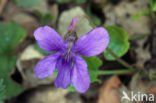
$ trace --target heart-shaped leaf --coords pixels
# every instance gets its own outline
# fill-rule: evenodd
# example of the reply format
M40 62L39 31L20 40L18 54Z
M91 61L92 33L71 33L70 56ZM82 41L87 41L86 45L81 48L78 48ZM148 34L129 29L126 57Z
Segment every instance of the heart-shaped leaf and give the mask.
M24 39L26 34L24 29L18 24L14 22L9 22L5 24L0 23L0 54L8 54L12 52L13 50L17 45L20 41Z
M15 83L13 81L10 77L9 75L16 62L16 57L14 56L10 57L4 56L1 55L0 62L1 67L0 78L3 78L4 80L4 85L6 86L5 89L6 87L5 91L5 95L6 95L5 99L6 99L16 96L20 93L21 93L23 89Z
M110 37L110 41L108 47L108 48L112 50L112 52L116 54L118 57L122 57L126 52L127 54L127 52L129 48L130 42L129 44L128 38L129 40L128 35L125 30L120 27L116 26L107 26L104 28L106 28L108 32ZM110 55L106 49L104 52L105 59L106 58L108 60L115 60L115 59L111 54Z

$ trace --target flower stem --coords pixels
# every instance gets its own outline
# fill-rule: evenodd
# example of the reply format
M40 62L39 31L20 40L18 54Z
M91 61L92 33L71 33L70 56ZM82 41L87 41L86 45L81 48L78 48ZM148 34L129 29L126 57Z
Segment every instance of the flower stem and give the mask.
M152 34L137 34L139 35L134 35L129 38L129 40L136 40L144 38L150 36Z
M127 69L122 69L120 70L100 70L96 73L99 75L105 75L118 74L125 74L134 73L136 71Z
M120 58L115 54L113 52L111 49L107 48L106 50L115 58L118 62L130 70L134 70L132 66Z
M136 34L138 35L134 35L129 38L129 40L134 40L143 39L143 38L151 36L152 34ZM154 35L152 36L156 37L156 35Z

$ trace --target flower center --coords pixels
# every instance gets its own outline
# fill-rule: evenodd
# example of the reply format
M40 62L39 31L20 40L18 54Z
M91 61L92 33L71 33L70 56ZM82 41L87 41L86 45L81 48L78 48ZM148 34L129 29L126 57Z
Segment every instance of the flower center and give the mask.
M76 38L76 33L72 32L69 32L66 37L65 39L66 43L66 47L67 47L62 56L63 56L64 60L64 61L68 62L72 61L73 57L72 59L73 56L72 47L75 42L75 41L77 37Z
M65 52L64 52L62 56L63 56L65 62L71 62L72 60L72 51L69 50L69 49Z

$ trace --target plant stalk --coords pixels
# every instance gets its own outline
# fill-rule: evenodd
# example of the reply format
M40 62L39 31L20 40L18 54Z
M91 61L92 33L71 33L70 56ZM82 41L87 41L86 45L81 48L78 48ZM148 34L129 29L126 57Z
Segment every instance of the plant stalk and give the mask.
M119 74L128 74L136 72L133 70L126 69L122 69L120 70L101 70L96 73L99 75L106 75Z
M106 50L115 58L118 62L130 70L134 70L134 68L129 64L120 58L115 54L113 52L111 49L107 48Z

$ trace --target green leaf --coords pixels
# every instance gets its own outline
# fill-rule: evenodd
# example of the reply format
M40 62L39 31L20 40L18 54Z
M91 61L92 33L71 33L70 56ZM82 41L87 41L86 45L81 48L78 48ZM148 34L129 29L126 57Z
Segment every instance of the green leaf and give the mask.
M4 80L4 85L6 86L5 89L6 87L5 91L5 95L6 95L5 99L8 99L12 97L16 96L20 93L21 93L23 89L15 83L13 82L9 75L16 62L16 57L14 56L9 57L1 55L0 62L1 70L0 74L0 78L3 78Z
M57 69L56 69L53 74L54 77L57 77L58 71Z
M34 11L34 15L38 17L42 25L46 25L50 24L53 19L53 16L49 15L51 14L41 12L36 10Z
M152 11L155 12L156 12L156 3L155 3L152 8Z
M134 15L132 19L135 21L139 19L139 17L145 15L149 15L150 13L150 9L145 9L144 11L138 12L135 16Z
M153 12L156 12L156 1L154 0L150 0L150 7L151 7Z
M56 0L57 3L68 3L72 0Z
M14 22L9 22L4 24L0 23L0 54L8 54L12 52L15 47L16 47L19 42L25 38L26 34L25 30L18 24Z
M116 26L107 26L104 28L106 28L108 32L110 37L110 41L108 47L108 48L112 50L114 54L115 53L118 57L122 57L126 52L127 54L127 52L129 48L130 42L129 44L128 38L129 40L128 35L125 30L120 27ZM104 53L105 59L108 60L115 60L115 58L110 55L112 54L109 54L105 49Z
M3 79L0 79L0 103L3 103L3 101L5 98L5 86L3 82Z
M17 6L22 7L29 7L36 6L40 5L42 0L15 0L15 4L16 2Z
M154 4L154 0L150 0L150 7L152 8Z
M76 0L76 3L81 4L82 3L86 3L87 0Z
M72 84L66 89L69 90L71 92L77 92L77 91Z
M88 70L90 77L91 83L95 82L99 82L98 75L99 67L102 66L102 62L98 57L94 56L90 57L83 57L83 58L86 62L88 66Z

